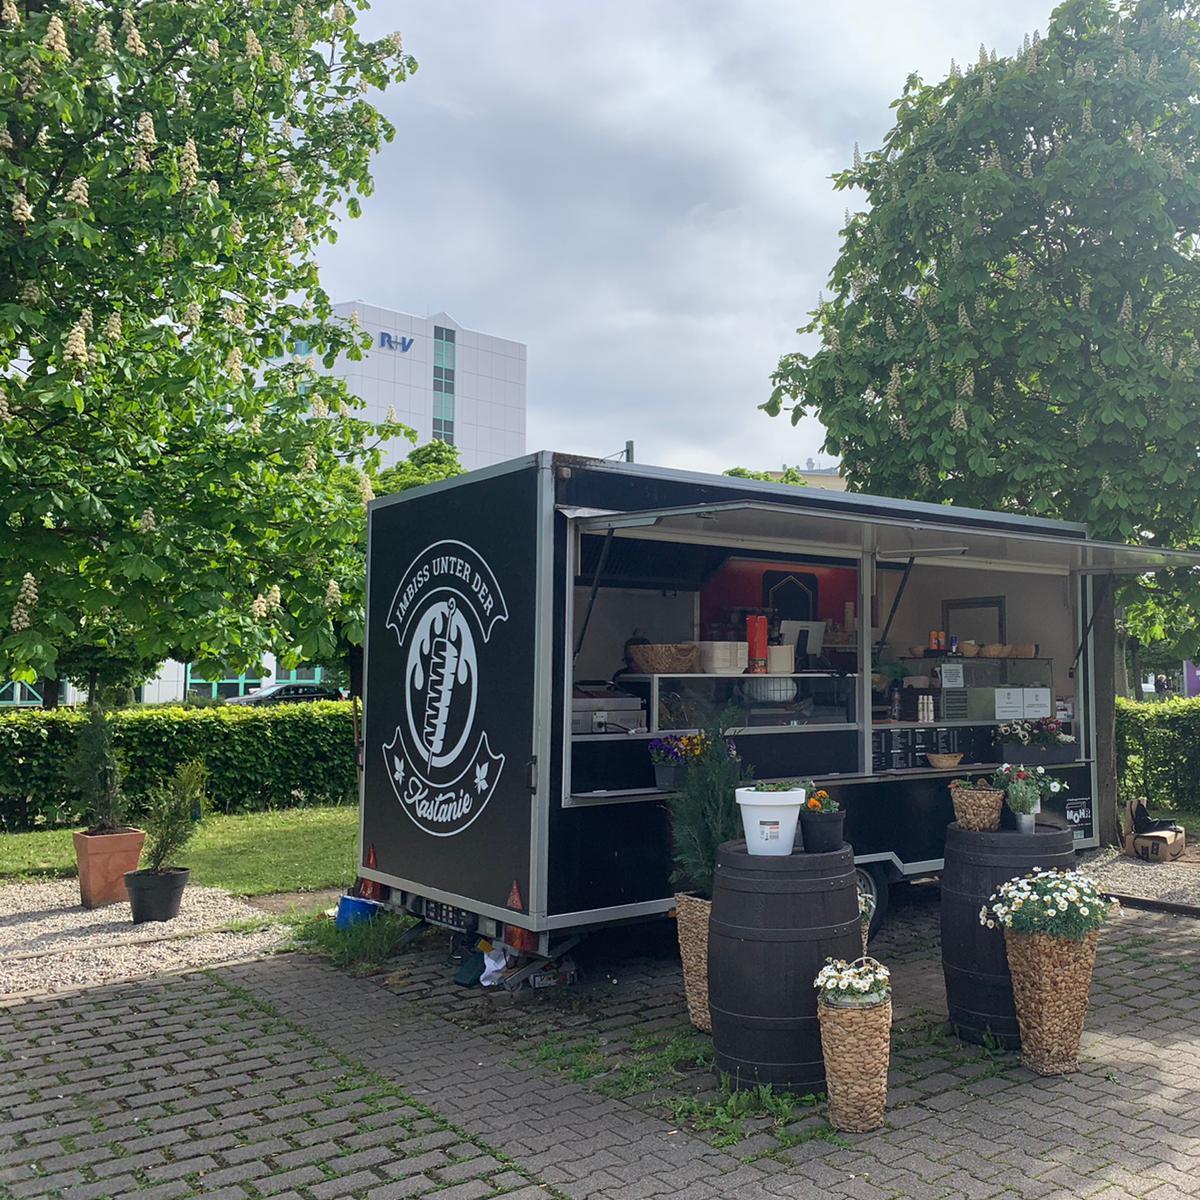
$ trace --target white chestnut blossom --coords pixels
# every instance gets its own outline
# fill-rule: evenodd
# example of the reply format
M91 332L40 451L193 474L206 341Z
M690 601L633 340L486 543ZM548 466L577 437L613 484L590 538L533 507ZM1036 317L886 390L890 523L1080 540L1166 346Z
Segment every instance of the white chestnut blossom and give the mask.
M32 221L34 216L33 210L27 197L23 191L16 191L14 195L11 210L13 220L20 225L26 225Z
M360 495L363 504L366 505L371 501L375 499L372 483L368 475L364 473L360 477L359 483Z
M235 86L232 95L232 103L235 110L245 110L247 103L245 96L240 87Z
M13 0L3 0L0 4L0 19L4 24L16 27L21 24L21 15Z
M256 58L261 58L263 53L263 48L256 34L253 29L248 29L246 34L245 45L245 50L247 57Z
M0 390L0 424L7 423L13 419L13 414L6 395L2 387Z
M966 432L968 425L966 414L961 404L956 406L950 422L950 427L957 432Z
M256 620L261 620L267 616L269 612L269 605L263 594L259 593L255 597L251 604L250 609L251 616Z
M230 238L237 244L241 244L245 239L245 233L243 223L236 215L231 221L230 226Z
M220 56L220 44L218 40L214 38L206 41L206 52L209 58L216 59Z
M403 40L401 32L397 30L388 35L387 40L393 52L396 54L402 53L403 47Z
M301 217L296 217L292 225L291 232L293 240L299 243L305 242L308 237L308 230L306 221Z
M315 472L317 464L317 456L315 448L310 446L307 450L302 469L302 473L307 474L311 474Z
M340 400L337 409L339 417L343 418L347 418L351 416L351 408L345 400Z
M327 608L333 608L340 604L342 600L342 596L339 585L336 580L331 578L328 583L324 599L324 606Z
M281 606L281 592L278 584L272 584L269 588L266 594L266 601L270 611L278 611Z
M342 0L336 0L332 11L331 18L334 24L339 26L345 24L347 19L347 11Z
M322 397L318 394L314 394L311 406L311 411L314 418L321 419L327 417L329 412L328 406Z
M192 190L198 183L199 164L196 146L193 138L189 136L186 141L183 149L180 153L179 163L180 185L186 190Z
M64 57L69 57L69 47L67 41L65 28L61 18L56 13L50 17L45 34L42 41L42 46L51 53Z
M153 118L148 112L141 112L136 119L135 128L135 142L146 147L148 150L157 146L157 138Z
M1127 327L1132 322L1133 314L1131 296L1127 293L1124 298L1118 317L1118 323L1123 327Z
M22 303L28 306L35 306L39 304L43 297L42 289L36 281L31 280L23 284L20 294L20 298Z
M385 423L391 424L397 422L397 412L394 405L389 405L385 414Z
M269 68L273 73L280 74L284 72L285 66L277 52L273 51L269 54L268 63Z
M228 304L224 306L222 313L223 319L228 323L239 328L244 328L246 323L246 310L244 305L240 304Z
M38 591L35 578L30 572L26 572L23 577L14 606L10 620L11 628L16 632L21 632L29 628L31 624L30 610L34 608L38 601Z
M85 321L82 317L72 327L67 337L63 355L65 361L72 362L82 365L88 364L88 350Z
M12 150L14 147L14 142L10 133L5 125L0 125L0 150Z
M210 179L207 185L207 189L211 197L215 198L219 196L220 192L220 187L219 182L215 179Z
M225 368L235 384L241 384L244 378L242 350L234 345L229 351L225 360Z
M85 176L76 176L66 194L65 199L70 203L82 208L87 208L89 204L89 192L88 183Z
M147 56L147 50L138 30L131 9L125 8L122 23L122 30L125 34L125 47L127 51L137 57L143 57Z
M170 263L176 260L178 256L178 249L176 240L173 236L169 236L163 239L160 248L160 255L164 262Z
M106 340L111 341L119 340L122 334L122 319L119 313L113 311L106 319L103 331Z
M111 34L106 24L101 21L91 47L96 54L107 57L114 54L114 46Z
M156 515L152 507L146 507L141 515L138 524L138 531L144 533L151 533L157 531L157 526Z

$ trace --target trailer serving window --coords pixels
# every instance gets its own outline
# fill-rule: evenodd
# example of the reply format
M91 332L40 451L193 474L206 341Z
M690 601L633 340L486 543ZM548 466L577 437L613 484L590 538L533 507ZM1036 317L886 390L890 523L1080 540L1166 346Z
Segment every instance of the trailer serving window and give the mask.
M938 774L942 754L959 755L964 768L984 771L998 764L1014 720L1058 720L1075 748L1063 753L1079 771L1080 806L1094 790L1091 710L1086 645L1091 609L1091 576L1190 564L1188 555L1093 542L1081 528L1063 534L938 523L925 519L822 512L759 501L735 501L632 513L578 514L568 556L569 621L575 652L568 665L564 805L659 799L647 745L656 738L702 727L723 711L735 710L737 748L763 779L810 775L829 785ZM766 677L742 676L742 666L721 653L721 640L737 641L747 610L771 611L775 634L783 624L817 639ZM673 669L669 661L639 668L626 644L632 639L656 645L698 642L708 661ZM949 638L959 637L964 652L950 654ZM892 679L901 684L899 711L894 701ZM995 624L991 642L981 638Z

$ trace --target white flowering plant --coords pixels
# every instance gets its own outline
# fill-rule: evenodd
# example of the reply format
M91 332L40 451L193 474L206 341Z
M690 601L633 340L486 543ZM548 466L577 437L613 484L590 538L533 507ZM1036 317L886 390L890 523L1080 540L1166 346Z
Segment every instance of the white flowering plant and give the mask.
M883 998L891 993L889 969L871 958L863 958L851 963L845 960L826 958L826 964L817 975L814 984L821 996L835 1002L840 999Z
M998 927L1024 933L1038 933L1079 941L1106 921L1111 901L1101 893L1095 880L1079 871L1037 868L1030 874L1012 879L1001 885L981 908L979 915L980 924L988 928Z
M1041 801L1057 795L1065 794L1067 786L1063 781L1047 773L1042 766L1030 767L1023 765L1004 764L992 776L992 786L1005 791L1007 804L1014 813L1027 815L1036 812Z
M997 728L998 737L1003 742L1017 743L1023 746L1050 746L1072 744L1076 741L1075 737L1063 731L1062 724L1057 718L1048 717L1035 720L1018 720L1002 723Z

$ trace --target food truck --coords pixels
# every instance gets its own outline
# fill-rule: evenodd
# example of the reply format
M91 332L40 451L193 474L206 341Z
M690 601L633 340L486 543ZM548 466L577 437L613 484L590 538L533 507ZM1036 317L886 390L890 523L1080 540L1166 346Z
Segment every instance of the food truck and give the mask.
M1093 615L1111 575L1193 564L1195 556L1094 541L1081 524L541 452L370 503L359 872L396 908L545 958L590 927L654 917L673 908L670 796L652 762L651 743L724 721L737 753L757 780L810 777L842 804L860 878L883 912L892 883L941 870L952 778L987 774L1016 755L1041 762L1067 785L1039 819L1071 828L1078 848L1097 846ZM760 630L767 620L767 670L749 673L747 627ZM1031 728L1059 731L1050 747L1011 750Z

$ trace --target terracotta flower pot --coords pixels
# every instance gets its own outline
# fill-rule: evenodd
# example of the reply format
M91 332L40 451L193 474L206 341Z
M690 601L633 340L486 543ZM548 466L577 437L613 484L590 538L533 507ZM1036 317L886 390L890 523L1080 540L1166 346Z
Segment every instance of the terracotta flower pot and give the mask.
M112 833L89 834L85 832L74 832L73 839L76 853L82 906L89 909L126 901L128 897L125 884L125 873L137 869L146 832L138 829L126 828Z
M1098 930L1094 930L1080 941L1038 933L1023 933L1006 928L1004 934L1021 1037L1022 1059L1026 1066L1040 1075L1066 1074L1078 1070L1078 1054L1096 955Z

